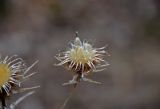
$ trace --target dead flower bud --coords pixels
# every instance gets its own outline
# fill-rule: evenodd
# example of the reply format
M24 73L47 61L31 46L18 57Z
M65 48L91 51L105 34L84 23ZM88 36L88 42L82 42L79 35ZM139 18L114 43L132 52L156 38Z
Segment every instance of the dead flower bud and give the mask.
M98 48L94 48L92 45L87 42L84 41L82 42L79 37L76 37L74 41L71 44L70 42L71 47L67 50L64 52L57 54L58 55L54 57L61 62L55 65L60 66L64 66L69 70L73 72L73 79L68 82L69 83L65 83L62 85L76 84L81 80L87 81L89 82L96 83L100 84L100 82L93 81L92 79L86 78L86 76L92 72L97 72L101 71L105 69L105 67L109 65L104 59L104 58L106 55L105 47Z
M3 60L0 55L0 97L2 104L2 109L6 109L7 108L5 100L7 99L5 98L12 96L13 94L22 92L34 89L35 88L39 87L40 86L36 86L27 88L23 88L22 85L23 82L30 77L35 74L35 72L33 73L28 74L29 70L36 65L38 61L34 62L31 66L27 67L26 64L22 58L17 57L17 55L14 55L10 57L8 56L6 56Z

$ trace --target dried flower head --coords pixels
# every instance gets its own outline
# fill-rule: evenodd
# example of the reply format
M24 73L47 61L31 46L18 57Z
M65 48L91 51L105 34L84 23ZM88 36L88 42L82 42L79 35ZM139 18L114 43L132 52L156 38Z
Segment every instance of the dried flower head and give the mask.
M71 48L70 48L66 51L61 53L56 56L56 59L60 61L60 63L55 65L60 66L64 66L68 69L74 72L74 75L73 80L69 81L69 83L66 83L63 85L74 84L81 80L82 78L85 82L86 81L97 83L100 83L95 81L94 81L90 79L84 77L86 76L91 72L95 72L104 70L105 67L108 66L108 63L103 59L106 54L105 47L97 48L93 48L93 46L87 42L84 41L82 42L79 37L76 37L74 41L74 42L71 43Z
M21 86L22 82L23 82L28 78L34 74L35 74L35 72L30 74L28 74L28 71L39 61L37 61L34 63L29 67L27 67L27 66L23 59L22 58L18 58L17 55L14 55L10 57L8 56L6 56L3 60L0 55L0 98L2 102L2 107L5 107L6 106L5 102L5 98L11 96L13 94L21 92L35 88L36 88L39 86L27 88L24 88Z

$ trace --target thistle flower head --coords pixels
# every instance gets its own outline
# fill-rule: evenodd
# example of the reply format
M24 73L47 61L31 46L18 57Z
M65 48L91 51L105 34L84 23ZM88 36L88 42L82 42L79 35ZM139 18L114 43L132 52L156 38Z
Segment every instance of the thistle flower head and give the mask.
M85 76L83 75L88 75L89 73L93 71L94 72L104 70L105 66L106 66L109 64L103 59L106 54L105 47L99 48L95 48L90 44L89 43L84 41L82 42L79 37L76 37L74 41L71 43L71 47L67 50L66 51L61 53L56 56L56 59L60 61L60 63L56 65L60 66L64 66L68 69L72 71L76 74L81 74L81 77Z
M26 64L22 58L17 57L17 55L14 55L10 57L8 56L6 56L3 60L0 56L0 95L3 96L9 96L13 93L16 93L23 90L21 90L21 89L25 90L21 87L21 83L29 77L35 73L28 74L28 72L31 68L32 67L37 63L37 61L29 67L26 66Z
M18 57L16 56L18 55L14 55L10 57L8 56L7 55L4 59L0 57L0 99L2 103L2 108L5 109L14 109L16 105L20 102L25 98L30 95L33 94L34 91L28 93L20 98L15 102L13 103L8 107L6 105L5 99L13 94L23 92L25 91L34 89L39 87L40 86L36 86L27 88L23 88L21 85L26 79L35 74L35 72L33 73L28 74L29 70L36 64L37 64L38 61L34 62L31 66L27 67L27 66L23 59Z

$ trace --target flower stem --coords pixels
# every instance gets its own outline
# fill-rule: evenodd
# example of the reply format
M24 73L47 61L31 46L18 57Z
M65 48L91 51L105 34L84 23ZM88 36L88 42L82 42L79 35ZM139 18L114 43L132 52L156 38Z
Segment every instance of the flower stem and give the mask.
M1 93L0 92L0 96L2 108L3 109L7 108L6 107L5 95L3 93L3 89Z
M73 87L69 95L65 100L63 104L60 109L64 109L66 105L74 93L76 88L77 88L78 83L79 83L82 76L82 73L77 73L78 75L76 79L76 83L72 85L74 86Z

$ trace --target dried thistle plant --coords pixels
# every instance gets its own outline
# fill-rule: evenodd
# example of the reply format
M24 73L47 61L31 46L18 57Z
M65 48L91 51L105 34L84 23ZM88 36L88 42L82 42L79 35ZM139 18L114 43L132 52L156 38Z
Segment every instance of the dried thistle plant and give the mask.
M71 48L70 48L64 52L61 53L54 57L61 63L55 65L60 66L64 66L69 70L73 72L73 79L68 82L69 83L65 83L62 85L67 85L74 84L78 83L81 80L87 81L89 82L96 83L100 84L100 82L97 82L85 77L87 76L92 72L97 72L102 71L106 68L105 67L109 65L104 59L107 53L104 49L105 49L105 47L97 48L93 48L93 46L87 42L84 41L82 42L79 37L78 38L76 34L76 37L73 43L71 43Z
M0 98L2 105L2 109L14 109L16 105L20 102L25 98L30 95L34 93L34 91L32 91L21 97L16 101L13 103L9 105L6 104L6 99L17 93L18 93L31 90L39 87L40 86L36 86L27 88L23 88L22 85L23 82L36 73L37 72L35 72L28 74L28 73L32 67L34 67L37 63L39 61L34 62L31 66L27 67L27 66L23 59L18 57L17 55L10 56L12 57L6 56L3 60L0 55Z
M98 82L91 79L87 77L91 72L97 72L102 71L109 65L104 59L104 58L107 54L106 50L105 52L105 47L98 48L94 48L91 44L85 41L82 42L78 36L78 33L76 33L76 37L74 41L71 44L70 42L71 47L65 51L61 53L57 54L58 55L54 57L61 63L55 65L58 66L62 66L66 67L69 71L73 72L73 79L68 82L63 84L64 85L74 85L74 89L81 80L90 82L92 83L101 84L101 82ZM63 104L62 108L64 108L64 107L71 96L72 95L72 91L70 95L67 99L66 99L64 104Z

